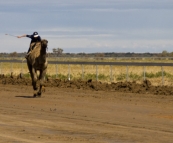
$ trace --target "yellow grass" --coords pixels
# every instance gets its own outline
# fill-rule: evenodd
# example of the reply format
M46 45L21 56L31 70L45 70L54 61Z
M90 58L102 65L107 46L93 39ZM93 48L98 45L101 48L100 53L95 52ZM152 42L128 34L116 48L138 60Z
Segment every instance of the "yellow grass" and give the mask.
M50 76L58 74L64 75L68 77L69 71L73 78L73 79L77 79L82 78L82 65L59 65L49 64L48 67L47 74ZM27 67L26 63L1 63L0 66L0 74L4 74L7 75L11 73L12 72L16 75L23 73L25 74L29 72L27 68ZM112 66L112 82L117 82L117 76L121 75L121 74L126 76L127 70L127 67L125 66ZM104 66L100 65L99 67L98 65L98 75L102 75L107 76L107 78L100 80L103 82L110 82L110 75L111 73L110 66ZM128 66L128 75L131 73L142 76L140 78L135 81L139 82L142 82L143 80L143 68L145 67L139 66ZM96 66L94 65L83 65L84 72L84 76L86 76L88 74L96 74ZM148 66L144 68L147 73L152 73L154 74L160 71L161 71L161 67L157 66ZM162 78L161 76L157 78L149 78L153 85L162 85ZM173 79L168 77L164 76L164 85L172 85L173 81ZM173 67L163 67L163 69L165 72L170 74L173 75ZM138 61L138 60L134 62L172 62L172 61L165 60L153 61L148 60L142 61ZM85 59L72 59L75 61L82 61ZM132 81L135 79L131 79L130 76L128 77L128 81ZM118 61L116 60L110 59L105 62L110 61ZM123 61L133 62L135 61L124 60L120 60ZM127 80L126 77L122 80L119 81L125 81ZM69 59L63 59L63 61L69 61ZM57 60L55 59L50 59L53 60ZM95 79L96 81L96 77L95 75ZM56 67L57 65L57 69ZM57 70L57 74L56 72Z

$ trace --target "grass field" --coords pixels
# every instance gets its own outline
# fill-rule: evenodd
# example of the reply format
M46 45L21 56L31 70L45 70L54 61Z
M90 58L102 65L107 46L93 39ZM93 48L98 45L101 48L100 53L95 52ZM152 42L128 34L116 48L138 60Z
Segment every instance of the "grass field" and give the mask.
M145 78L150 80L151 81L153 85L162 85L164 81L164 85L172 85L173 81L173 67L163 67L163 74L161 67L157 66L145 66L147 67L139 66L111 66L113 67L107 66L102 66L104 65L97 66L97 74L96 71L96 66L94 65L83 65L59 65L49 64L48 67L47 76L54 78L67 79L70 77L71 80L78 79L85 79L83 80L91 79L95 80L98 79L98 81L107 82L127 81L131 81L142 82L144 78L144 69L145 71ZM26 63L0 63L0 74L4 74L8 76L12 72L16 75L22 73L27 77L29 77L29 75ZM171 64L172 60L154 60L150 59L142 60L138 60L118 59L120 60L114 59L93 59L81 58L83 59L77 58L64 58L59 59L53 58L49 58L49 61L57 60L60 61L92 61L113 62L117 62L115 61L122 62L120 61L127 62L166 62ZM162 74L164 75L162 78Z

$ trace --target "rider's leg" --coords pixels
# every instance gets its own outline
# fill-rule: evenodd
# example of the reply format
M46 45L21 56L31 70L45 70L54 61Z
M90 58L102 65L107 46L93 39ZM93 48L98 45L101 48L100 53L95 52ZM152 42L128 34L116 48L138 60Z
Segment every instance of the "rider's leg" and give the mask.
M30 46L27 53L25 56L26 60L31 52Z

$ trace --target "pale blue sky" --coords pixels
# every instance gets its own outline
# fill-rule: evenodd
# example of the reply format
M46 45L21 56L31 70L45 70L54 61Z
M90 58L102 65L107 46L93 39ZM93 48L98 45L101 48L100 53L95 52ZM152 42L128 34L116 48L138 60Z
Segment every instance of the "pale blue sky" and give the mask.
M41 37L47 39L49 42L49 52L51 52L53 48L60 48L64 49L64 52L76 53L83 52L89 53L94 52L138 52L142 53L147 52L161 52L166 49L169 53L173 51L173 0L36 0L6 0L4 1L0 1L0 37L1 45L0 52L23 52L27 51L30 42L30 38L23 38L19 39L14 37L6 36L5 34L21 35L26 34L31 34L35 31L37 31Z

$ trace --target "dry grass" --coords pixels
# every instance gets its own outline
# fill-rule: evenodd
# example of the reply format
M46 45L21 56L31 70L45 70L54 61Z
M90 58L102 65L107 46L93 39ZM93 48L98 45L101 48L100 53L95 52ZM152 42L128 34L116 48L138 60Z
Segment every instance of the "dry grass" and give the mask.
M120 81L124 81L128 80L129 81L133 81L142 82L144 78L143 76L144 74L143 73L144 67L140 66L128 66L128 78L126 74L127 72L127 67L125 66L112 66L112 81L111 78L111 67L109 66L105 66L99 65L101 66L97 66L98 70L98 79L103 82L111 82L109 81L115 82ZM56 77L56 75L66 78L68 78L69 72L70 74L72 79L77 79L82 78L82 65L57 65L49 64L48 67L47 75L49 76ZM25 74L29 72L27 68L27 67L26 63L1 63L0 66L0 74L3 74L8 75L12 72L16 75L23 73ZM145 67L146 76L148 75L147 74L152 76L150 77L145 77L147 78L151 81L153 85L162 85L162 76L157 76L159 77L153 76L154 74L155 75L159 72L161 72L161 67L155 66L147 66L148 67ZM94 65L84 65L83 68L83 73L84 79L87 79L92 78L96 80L96 66ZM173 67L163 67L163 69L166 74L164 77L164 85L172 85L173 81ZM159 62L172 62L167 60L161 61L159 60ZM123 61L133 62L135 61L124 60ZM69 61L69 59L64 59L64 61ZM76 61L81 59L72 59ZM137 61L140 62L146 62L146 61ZM108 59L110 60L108 61L114 61L112 60ZM151 62L152 61L148 61L147 62ZM158 61L154 61L157 62L158 62Z

